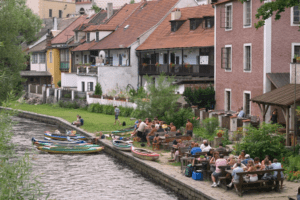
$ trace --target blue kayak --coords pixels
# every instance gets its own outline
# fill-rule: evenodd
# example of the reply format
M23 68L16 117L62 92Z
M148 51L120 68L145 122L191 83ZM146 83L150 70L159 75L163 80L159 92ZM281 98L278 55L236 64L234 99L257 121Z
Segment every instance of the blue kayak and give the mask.
M77 140L61 141L49 139L47 138L48 139L44 138L47 140L36 140L33 136L32 141L33 143L37 142L38 143L48 143L53 144L51 143L66 144L79 144L86 143L85 141L81 140Z
M67 136L55 134L51 134L50 132L45 132L44 135L45 137L50 138L56 140L61 140L66 141L71 139L76 140L87 140L87 138L83 136Z

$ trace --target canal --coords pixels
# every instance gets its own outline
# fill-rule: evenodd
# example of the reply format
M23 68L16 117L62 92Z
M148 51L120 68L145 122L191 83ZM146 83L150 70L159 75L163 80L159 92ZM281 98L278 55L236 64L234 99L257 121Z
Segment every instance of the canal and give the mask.
M57 129L56 126L18 117L13 117L14 121L19 122L13 128L14 136L12 140L17 145L16 150L19 155L23 154L28 150L31 155L33 164L33 173L40 176L40 180L44 186L43 190L45 194L50 194L49 199L67 199L78 200L82 199L89 200L95 200L99 199L103 200L112 200L116 199L121 200L125 200L129 199L136 200L170 200L179 199L173 192L160 186L155 184L116 159L102 152L97 154L81 155L60 155L38 152L31 142L31 138L43 139L43 135L44 131L53 131Z

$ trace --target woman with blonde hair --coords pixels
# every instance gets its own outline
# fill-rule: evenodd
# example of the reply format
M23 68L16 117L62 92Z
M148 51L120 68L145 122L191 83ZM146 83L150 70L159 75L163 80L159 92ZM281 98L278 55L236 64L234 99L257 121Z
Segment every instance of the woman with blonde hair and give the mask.
M253 160L249 160L248 163L248 168L247 172L255 172L256 170L256 168L255 168ZM250 182L256 182L258 179L258 175L256 174L248 174L248 175L250 178Z

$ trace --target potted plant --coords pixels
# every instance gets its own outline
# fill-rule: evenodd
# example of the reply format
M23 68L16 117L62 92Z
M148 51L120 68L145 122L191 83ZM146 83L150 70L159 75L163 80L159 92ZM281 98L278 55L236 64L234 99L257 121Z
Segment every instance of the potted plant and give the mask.
M142 66L145 67L147 66L147 63L143 63Z
M172 68L176 65L175 64L171 62L170 65L171 69Z
M300 63L300 57L297 57L296 59L297 63Z
M298 55L299 54L295 54L293 59L293 63L296 63Z
M156 67L160 67L160 63L159 65L158 61L155 65Z
M224 132L223 130L218 130L217 135L219 138L223 136Z
M205 160L206 160L204 156L205 155L201 155L200 157L200 161Z

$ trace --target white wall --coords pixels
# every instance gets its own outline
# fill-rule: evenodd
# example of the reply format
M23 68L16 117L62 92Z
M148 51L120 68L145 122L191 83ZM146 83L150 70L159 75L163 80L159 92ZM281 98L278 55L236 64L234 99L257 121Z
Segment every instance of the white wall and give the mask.
M107 3L113 2L111 3L113 3L113 7L114 9L121 8L125 3L129 4L131 0L94 0L94 1L98 7L105 9L107 7ZM135 3L137 3L141 2L141 0L135 0Z
M61 86L64 87L77 87L77 75L73 73L61 73Z
M88 51L84 51L83 54L82 60L80 62L82 61L82 64L85 64L84 59L83 59L86 54L87 56L87 63L91 62L89 60L89 58L90 52Z
M93 82L93 91L95 91L95 86L97 82L97 77L95 76L86 76L88 75L82 76L78 76L77 74L77 89L78 91L82 91L82 82L85 82L85 92L87 92L88 82Z
M82 62L81 52L75 52L75 64L78 64Z
M184 84L180 84L179 86L178 84L178 88L179 89L175 90L176 95L178 92L179 94L183 94L183 93L185 89Z
M85 10L85 14L89 15L87 14L89 13L89 9L91 9L92 5L92 3L88 4L77 4L75 10L76 14L79 14L80 9L83 8Z
M111 31L99 31L99 40L101 40L113 32Z
M90 98L88 94L87 96L87 102L88 104L97 103L105 105L110 105L126 107L130 107L135 109L137 106L136 104L131 102L127 102L121 101L111 100L96 98Z
M110 53L110 57L113 57L113 66L119 66L119 54L122 54L122 66L128 66L129 64L129 50L127 49L124 49L120 50L111 50Z
M96 33L94 32L90 32L90 41L92 41L96 39Z
M31 65L30 70L33 71L46 71L46 64L44 63L45 64L40 63L34 64L31 63Z

